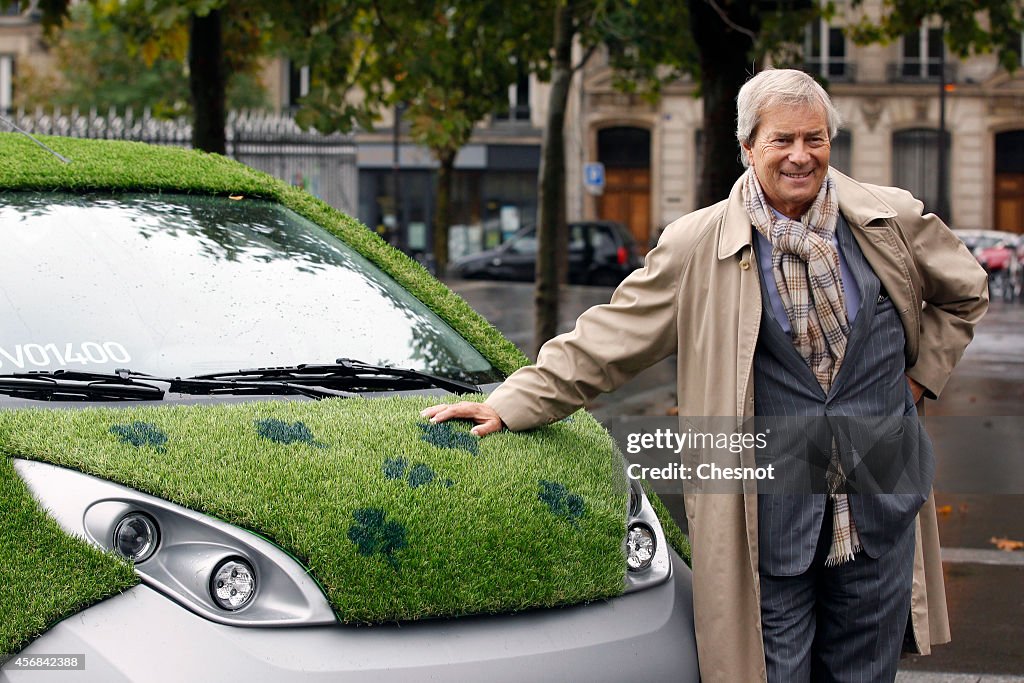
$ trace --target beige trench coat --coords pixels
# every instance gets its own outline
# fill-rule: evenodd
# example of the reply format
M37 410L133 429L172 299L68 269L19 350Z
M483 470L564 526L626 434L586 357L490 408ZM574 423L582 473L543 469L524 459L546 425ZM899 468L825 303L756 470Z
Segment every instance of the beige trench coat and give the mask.
M643 266L623 281L608 304L593 308L581 315L574 330L546 343L536 365L515 372L488 400L511 430L527 429L558 420L670 354L677 353L679 416L752 416L754 403L752 368L762 309L756 260L752 252L752 226L745 212L737 182L727 200L683 217L668 226ZM931 398L937 397L973 335L973 328L987 308L986 275L957 237L933 215L922 216L923 205L903 190L861 184L833 170L840 206L864 254L897 307L905 330L907 373L925 387ZM760 618L756 484L740 494L685 496L692 549L695 619L700 669L704 683L765 680L765 667ZM916 519L917 542L912 600L912 624L918 652L930 653L931 645L950 641L934 502L930 497Z

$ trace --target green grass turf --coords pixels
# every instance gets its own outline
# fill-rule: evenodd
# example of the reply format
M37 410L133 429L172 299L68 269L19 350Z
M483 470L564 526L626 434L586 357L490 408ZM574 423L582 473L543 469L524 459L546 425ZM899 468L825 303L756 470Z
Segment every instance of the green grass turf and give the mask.
M0 663L5 655L19 650L58 621L138 583L138 579L130 564L103 553L79 539L66 535L51 518L46 515L30 495L7 457L0 459Z
M287 442L246 455L250 469L232 467L241 451L227 445L237 438L246 444L262 443L257 423L238 422L234 432L220 430L215 460L202 432L191 432L192 457L179 451L186 429L168 436L163 448L147 429L134 426L141 414L176 414L174 425L217 419L227 407L213 408L207 417L188 417L164 407L121 413L121 433L111 432L98 411L0 413L0 452L60 463L128 484L268 535L302 559L321 580L342 617L359 621L502 610L578 601L621 593L623 506L615 502L622 471L590 470L589 452L607 466L615 446L589 415L522 435L500 434L481 441L479 455L426 445L412 410L434 399L406 405L399 401L337 403L330 410L357 410L346 424L379 426L361 431L358 450L344 454L339 441L342 422L321 425L309 441L294 425L299 404L275 403L264 412L285 424L264 423L264 431ZM19 134L0 134L0 190L99 192L133 191L257 197L277 201L334 233L388 273L467 339L496 367L508 375L529 360L465 302L409 258L390 247L361 224L301 190L223 157L179 149L123 142L41 137L44 142L74 161L67 166ZM5 458L0 461L0 655L14 651L55 621L132 584L124 564L63 535L37 507ZM358 478L343 474L354 452L380 461L379 481L362 489L363 502L330 496L335 490L356 491ZM467 521L498 512L493 529L466 523L459 532L431 522L425 511ZM684 537L662 508L658 510L671 545L688 558ZM361 561L359 571L350 576L328 550L342 548ZM117 444L96 452L84 445L91 439L117 439ZM384 586L377 592L345 591L356 576L363 586ZM533 558L519 569L520 582L510 582L506 567ZM508 537L506 531L532 529L543 533ZM335 506L330 515L311 499ZM320 425L311 415L306 425Z
M684 561L689 567L691 564L691 549L687 537L673 519L668 509L653 490L649 482L643 480L643 486L646 494L652 506L662 525L668 543Z
M418 411L436 402L435 396L376 399L332 399L316 402L268 402L226 405L74 410L23 410L0 413L0 448L5 455L28 457L78 469L212 515L265 536L299 559L320 583L341 620L348 622L374 622L506 611L587 601L622 594L625 570L623 549L627 495L622 460L604 430L587 414L527 433L502 433L477 441L466 422L429 427Z

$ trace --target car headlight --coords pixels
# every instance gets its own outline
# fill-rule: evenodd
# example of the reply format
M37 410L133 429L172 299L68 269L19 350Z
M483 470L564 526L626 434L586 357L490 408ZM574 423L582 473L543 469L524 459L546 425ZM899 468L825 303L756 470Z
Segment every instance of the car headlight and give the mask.
M626 538L623 542L627 568L625 593L631 592L658 585L669 579L672 573L672 565L667 542L660 522L639 481L631 479L630 483Z
M211 582L211 594L216 603L225 610L234 611L246 606L255 594L257 585L256 572L250 564L240 557L223 561L214 572Z
M135 563L144 562L150 558L156 550L158 542L158 528L156 524L148 515L137 512L133 512L126 515L117 523L113 535L113 549L124 558Z
M657 544L657 540L652 530L644 524L636 523L629 527L626 540L627 552L627 568L632 571L638 571L649 567L654 557Z
M274 544L247 531L173 503L77 471L37 462L15 459L15 468L39 502L67 533L76 535L132 561L143 583L195 613L215 622L239 626L298 626L336 624L338 620L321 589L298 562Z

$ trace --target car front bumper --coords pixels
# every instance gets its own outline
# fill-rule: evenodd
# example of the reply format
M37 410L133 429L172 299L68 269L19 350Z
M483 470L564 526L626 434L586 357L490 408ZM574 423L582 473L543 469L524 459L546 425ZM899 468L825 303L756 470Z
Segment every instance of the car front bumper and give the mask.
M339 626L248 628L213 623L181 607L143 584L64 620L27 647L18 657L84 654L84 670L67 671L15 670L10 660L0 671L0 683L59 681L73 683L136 681L157 682L189 680L218 681L418 681L422 680L546 681L698 680L690 569L672 552L673 578L660 585L610 600L585 605L496 616L469 617L367 627Z

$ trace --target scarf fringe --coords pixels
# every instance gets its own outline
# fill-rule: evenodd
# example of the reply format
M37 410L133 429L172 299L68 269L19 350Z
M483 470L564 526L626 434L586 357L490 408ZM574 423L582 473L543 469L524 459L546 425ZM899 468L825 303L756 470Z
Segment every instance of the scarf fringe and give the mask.
M837 556L829 555L825 562L825 567L828 568L840 565L855 559L855 554L862 550L860 544L856 544L850 551Z

